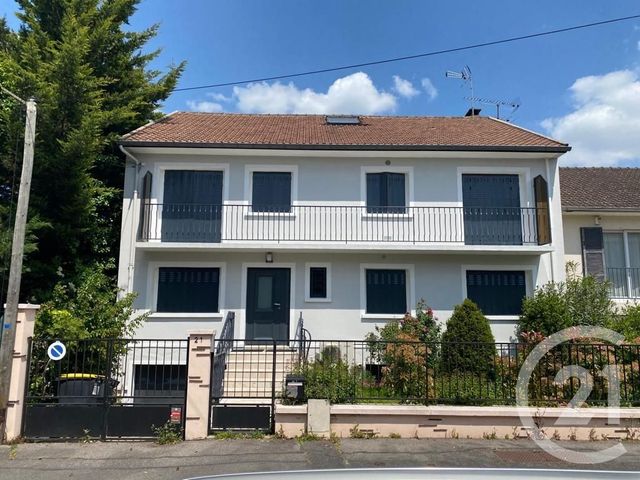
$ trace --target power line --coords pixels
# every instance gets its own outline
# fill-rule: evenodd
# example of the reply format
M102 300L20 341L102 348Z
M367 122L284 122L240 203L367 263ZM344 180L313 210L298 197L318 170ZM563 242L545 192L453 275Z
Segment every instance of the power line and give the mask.
M370 66L409 60L480 48L551 35L625 21L640 18L640 14L629 16L616 18L558 29L519 36L481 43L411 55L355 64L341 66L295 73L237 81L181 88L174 89L174 92L187 91L210 88L224 87L249 83L275 80L298 77Z

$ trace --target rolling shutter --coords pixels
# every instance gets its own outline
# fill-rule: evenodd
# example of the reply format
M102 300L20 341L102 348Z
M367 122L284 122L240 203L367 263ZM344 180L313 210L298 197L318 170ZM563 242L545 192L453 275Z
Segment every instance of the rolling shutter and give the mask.
M534 178L534 190L536 209L536 222L538 242L539 245L543 245L550 244L552 240L550 223L549 206L548 187L547 182L540 174Z
M605 278L605 266L604 249L603 232L601 227L583 227L581 230L581 236L583 263L583 271L584 275L590 275L602 282Z

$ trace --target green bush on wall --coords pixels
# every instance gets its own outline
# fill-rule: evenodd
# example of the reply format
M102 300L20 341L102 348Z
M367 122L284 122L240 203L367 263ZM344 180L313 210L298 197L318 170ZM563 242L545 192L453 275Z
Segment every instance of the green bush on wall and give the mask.
M495 352L495 340L488 321L476 304L466 298L462 304L455 306L453 314L447 322L446 329L442 338L442 350L441 363L443 371L456 372L489 372L493 368Z

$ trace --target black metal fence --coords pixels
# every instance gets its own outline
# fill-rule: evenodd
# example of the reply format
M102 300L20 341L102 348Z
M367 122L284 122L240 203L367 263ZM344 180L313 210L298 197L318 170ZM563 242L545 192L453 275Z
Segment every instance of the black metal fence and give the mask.
M401 403L491 405L515 405L518 375L533 346L528 344L463 342L453 343L431 343L388 341L336 341L306 340L304 350L294 341L290 346L274 345L251 346L240 340L233 340L233 350L227 366L221 398L280 398L283 403L303 402L310 398L326 398L335 403ZM581 388L587 391L586 401L587 405L606 405L616 401L611 381L619 383L619 401L622 406L640 406L640 345L620 345L567 343L553 349L536 365L528 382L528 398L531 405L569 405ZM295 399L285 386L288 378L304 377L304 393Z
M63 340L67 353L60 361L49 360L47 349L52 340L34 340L31 346L25 411L24 436L28 438L70 438L89 437L108 438L153 436L156 428L172 422L179 430L183 423L187 376L187 340L93 339L89 340Z
M609 282L610 296L613 298L640 298L640 268L606 268L606 277Z
M213 205L191 204L148 204L143 206L140 232L141 240L158 240L169 242L273 241L282 242L327 242L350 243L382 242L403 243L461 243L475 245L517 245L538 244L537 221L547 222L548 211L534 208L427 207L423 206L381 207L325 205L292 205L286 209L280 206L271 209L242 204Z

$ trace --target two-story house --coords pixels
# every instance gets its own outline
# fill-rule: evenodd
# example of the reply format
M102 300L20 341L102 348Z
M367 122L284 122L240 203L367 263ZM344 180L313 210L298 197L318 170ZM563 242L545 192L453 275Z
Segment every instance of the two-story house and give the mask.
M258 343L273 339L286 341L294 336L300 315L314 339L361 339L376 326L414 310L417 301L424 298L442 322L449 317L454 306L467 297L475 301L489 318L497 341L512 340L522 298L540 284L564 278L564 256L558 158L569 149L567 145L500 120L486 117L412 117L175 113L126 135L120 143L127 156L118 285L125 291L138 293L135 307L152 313L138 334L145 338L183 338L189 330L220 330L226 312L235 312L235 337Z
M566 259L578 265L578 273L591 275L601 279L608 279L610 286L610 295L614 301L621 304L640 301L640 168L560 168Z

